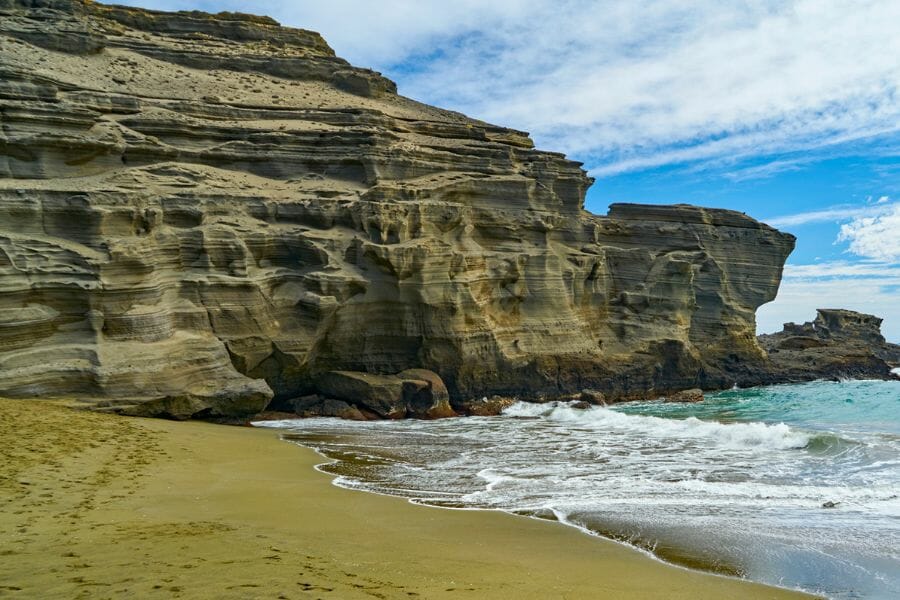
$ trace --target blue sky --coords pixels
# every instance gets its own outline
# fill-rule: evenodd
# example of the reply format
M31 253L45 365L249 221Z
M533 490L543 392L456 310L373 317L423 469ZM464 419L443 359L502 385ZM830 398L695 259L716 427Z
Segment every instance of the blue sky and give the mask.
M799 236L797 249L790 258L779 298L759 311L760 331L777 330L783 322L811 320L816 307L846 307L884 316L886 337L900 342L900 37L896 34L900 5L896 0L863 0L853 3L794 0L699 1L683 0L612 1L602 0L406 0L303 2L287 0L135 0L118 3L162 9L234 10L269 14L285 24L320 31L339 55L360 66L375 68L397 81L402 94L495 123L530 131L540 148L566 152L598 179L587 198L587 209L602 215L611 202L688 203L739 210Z

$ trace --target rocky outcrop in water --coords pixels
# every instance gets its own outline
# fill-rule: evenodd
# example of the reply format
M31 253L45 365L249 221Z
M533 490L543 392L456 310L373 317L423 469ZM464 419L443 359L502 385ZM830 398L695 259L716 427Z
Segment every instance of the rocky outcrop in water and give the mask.
M769 371L766 377L773 382L806 381L825 378L836 379L859 378L891 378L891 368L900 365L900 345L887 343L881 332L882 319L876 316L842 309L818 309L816 320L802 324L786 323L782 332L759 336L760 343L767 352L770 359Z
M294 410L300 398L318 412L368 411L384 416L482 411L503 401L478 401L495 395L545 398L591 391L611 400L695 388L717 388L750 379L766 358L755 337L755 310L774 298L794 238L739 213L688 206L613 205L604 217L582 209L589 176L561 154L536 150L527 134L405 99L385 77L338 59L319 35L243 14L162 13L69 0L0 0L0 396L76 396L108 410L167 416L242 416L264 409ZM362 375L382 378L389 401L384 407L352 396L345 387ZM408 373L425 368L438 379Z

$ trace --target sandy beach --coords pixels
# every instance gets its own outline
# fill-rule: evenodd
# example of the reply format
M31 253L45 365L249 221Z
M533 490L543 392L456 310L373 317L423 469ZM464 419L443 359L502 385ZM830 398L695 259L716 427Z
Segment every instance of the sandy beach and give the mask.
M341 489L312 467L324 459L309 450L279 440L275 431L188 422L137 419L73 410L52 402L0 400L0 596L15 598L529 598L802 598L801 594L668 566L625 547L551 523L495 512L449 510L412 505L400 499Z

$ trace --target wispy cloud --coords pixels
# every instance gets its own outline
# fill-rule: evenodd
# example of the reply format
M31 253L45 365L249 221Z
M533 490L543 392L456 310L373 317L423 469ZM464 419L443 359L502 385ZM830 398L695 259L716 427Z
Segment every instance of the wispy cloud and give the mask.
M817 223L830 222L837 223L854 219L862 219L870 217L876 217L896 211L900 203L894 204L878 203L874 205L856 205L834 206L819 210L786 215L765 219L764 221L774 227L779 228L793 227Z
M734 182L740 182L748 180L770 178L782 173L802 170L803 166L815 161L810 157L799 159L783 159L773 160L760 165L739 168L726 172L724 176Z
M577 155L594 175L609 175L663 165L708 163L819 149L880 136L895 139L900 132L900 36L896 35L900 3L893 0L862 0L852 3L800 0L723 3L710 0L649 0L641 3L610 0L457 0L409 0L302 2L271 0L263 5L247 0L124 0L142 6L265 11L287 24L319 30L340 54L358 65L375 67L399 79L404 94L495 122L531 131L541 146Z
M785 266L784 277L791 280L809 281L819 279L866 279L900 281L900 265L876 261L862 261L858 262L840 261L830 261L819 263L797 265L789 264Z

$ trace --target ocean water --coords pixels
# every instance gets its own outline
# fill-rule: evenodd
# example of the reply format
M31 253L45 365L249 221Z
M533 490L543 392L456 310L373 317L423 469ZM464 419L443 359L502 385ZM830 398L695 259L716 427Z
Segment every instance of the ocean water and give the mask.
M697 404L643 402L580 410L563 403L513 405L501 417L448 419L437 421L347 422L330 418L257 423L283 429L286 438L315 449L334 461L319 468L337 476L337 485L402 497L437 506L497 509L550 519L635 546L672 563L814 592L833 598L900 599L900 382L850 381L787 385L718 393Z

